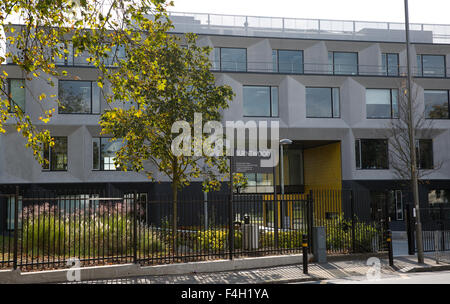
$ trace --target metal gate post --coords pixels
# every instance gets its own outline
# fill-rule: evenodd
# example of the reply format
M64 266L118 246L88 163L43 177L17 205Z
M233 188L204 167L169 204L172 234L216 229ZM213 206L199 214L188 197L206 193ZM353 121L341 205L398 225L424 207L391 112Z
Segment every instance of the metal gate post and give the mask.
M13 260L13 269L15 270L17 269L18 253L18 231L19 227L18 222L18 214L19 210L18 206L19 202L19 188L20 187L16 186L15 198L14 203L14 241Z
M415 254L415 250L414 229L414 218L412 213L411 206L410 204L407 204L405 208L407 236L408 242L408 253L409 255L413 255Z

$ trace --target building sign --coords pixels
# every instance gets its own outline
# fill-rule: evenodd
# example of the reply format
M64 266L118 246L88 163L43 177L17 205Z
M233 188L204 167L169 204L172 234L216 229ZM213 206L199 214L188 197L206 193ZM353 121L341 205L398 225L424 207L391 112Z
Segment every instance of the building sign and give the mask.
M273 173L273 167L261 167L261 159L270 159L271 155L271 150L259 151L252 151L236 150L235 155L233 158L233 172L240 173Z

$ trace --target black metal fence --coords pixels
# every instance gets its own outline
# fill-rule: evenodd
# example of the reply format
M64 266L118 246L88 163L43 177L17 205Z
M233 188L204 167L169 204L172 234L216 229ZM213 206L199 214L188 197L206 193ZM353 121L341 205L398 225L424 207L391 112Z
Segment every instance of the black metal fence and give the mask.
M370 204L347 191L333 190L317 190L302 194L279 196L261 194L209 195L198 197L181 197L176 204L177 215L176 228L174 230L174 204L170 197L150 197L146 194L131 192L74 191L70 192L21 192L18 187L14 193L0 194L0 267L19 268L24 270L60 268L71 266L68 259L77 258L82 266L103 264L134 263L151 265L238 257L296 253L302 253L302 236L306 234L311 241L312 226L325 226L327 234L327 250L337 253L370 252L384 250L383 236L385 228L370 216Z
M326 242L328 253L360 253L383 252L387 250L386 236L386 232L388 228L387 219L387 210L374 208L378 203L371 201L370 192L366 191L338 190L314 190L310 192L314 202L314 226L322 226L326 228Z
M446 204L438 204L434 206L429 208L421 208L420 211L421 216L422 228L423 242L424 252L446 251L450 251L450 205Z

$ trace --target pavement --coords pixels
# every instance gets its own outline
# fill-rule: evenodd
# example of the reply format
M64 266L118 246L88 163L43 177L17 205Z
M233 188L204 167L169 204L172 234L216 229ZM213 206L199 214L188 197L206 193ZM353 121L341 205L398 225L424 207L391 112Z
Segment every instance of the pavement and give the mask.
M441 261L437 265L434 255L427 255L423 265L417 264L417 256L407 256L395 257L394 262L394 267L390 267L386 259L371 258L367 260L337 261L330 261L324 264L310 263L308 269L308 274L304 274L302 264L296 265L264 268L249 270L232 271L211 273L195 273L179 275L170 275L148 276L126 278L109 280L83 281L78 283L93 284L272 284L327 281L357 278L355 281L389 279L405 276L405 274L421 272L450 270L450 258ZM450 283L450 275L448 279Z

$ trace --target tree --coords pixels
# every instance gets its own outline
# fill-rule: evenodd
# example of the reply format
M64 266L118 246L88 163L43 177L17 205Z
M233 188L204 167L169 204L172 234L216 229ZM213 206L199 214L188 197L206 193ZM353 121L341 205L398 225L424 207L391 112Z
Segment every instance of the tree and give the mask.
M401 180L411 181L411 167L412 163L411 154L411 147L415 147L416 151L416 155L420 155L418 148L418 143L419 139L431 139L439 134L437 130L433 128L434 124L432 119L428 119L419 102L418 95L419 90L416 85L411 92L412 106L412 111L414 118L414 125L411 126L409 115L409 103L405 87L401 86L398 96L398 119L393 119L389 121L387 135L390 139L390 143L389 147L391 158L390 162L397 178ZM438 161L434 160L432 167L424 168L421 165L421 161L418 157L416 160L416 167L419 168L415 171L418 180L420 181L434 171L439 169L443 166L443 161ZM409 127L413 128L415 135L414 137L416 142L411 143L409 132Z
M150 13L163 4L164 0L115 0L111 1L99 0L57 0L53 1L37 0L0 0L0 40L6 43L1 47L0 64L9 63L20 69L24 73L25 82L23 89L28 90L27 81L38 79L44 80L49 86L54 86L54 80L61 77L76 78L76 75L71 75L65 70L55 64L58 58L67 58L69 54L68 47L68 38L72 43L74 56L79 56L87 51L97 51L86 59L94 64L97 58L105 58L109 45L96 44L105 38L106 31L120 30L122 24L121 19L133 16L139 18L146 13ZM15 104L11 94L7 89L6 82L9 76L3 67L0 76L0 90L2 94L0 102L0 133L4 133L8 130L7 123L14 122L15 128L27 141L26 146L31 148L36 159L41 163L49 162L42 157L42 148L47 144L54 145L49 131L44 128L56 111L55 109L45 110L45 102L53 101L59 103L58 96L46 96L46 94L28 94L33 99L29 100L38 103L42 110L42 115L38 118L31 117Z
M111 93L108 97L108 102L113 103L117 102L134 103L129 109L113 108L101 116L102 133L112 135L112 140L122 139L124 144L115 157L116 165L129 170L144 171L151 180L155 180L155 172L163 172L171 181L173 208L172 222L174 251L176 250L178 190L190 184L192 180L204 176L204 187L208 190L218 189L220 182L220 177L227 172L227 157L202 152L210 134L203 134L203 122L194 119L197 115L202 114L202 121L221 121L221 109L226 109L234 94L229 86L216 86L208 56L210 48L196 46L196 35L190 34L180 37L167 33L172 26L162 8L153 18L133 18L133 31L118 32L110 36L114 44L124 46L128 60L120 60L116 70L103 70L104 83L110 83ZM174 140L173 125L180 121L189 135L182 138L181 148L186 153L175 153L172 148ZM211 149L222 150L223 139L219 136L215 145L210 145ZM191 127L200 129L200 134L196 133L197 139L192 140ZM209 131L220 132L221 126L216 125ZM208 169L203 171L204 163Z

